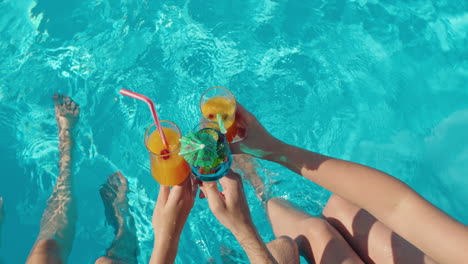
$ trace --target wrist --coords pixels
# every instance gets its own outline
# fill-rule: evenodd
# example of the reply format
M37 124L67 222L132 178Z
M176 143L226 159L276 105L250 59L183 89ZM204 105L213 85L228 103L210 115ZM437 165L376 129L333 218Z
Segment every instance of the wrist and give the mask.
M233 233L239 243L246 253L251 263L276 263L274 259L268 250L268 249L263 241L260 236L254 225L252 225L243 227L245 228L240 229L235 233Z
M268 136L268 137L269 138L260 140L259 144L249 144L251 143L246 144L241 141L240 143L239 141L239 149L242 153L247 154L248 154L257 158L268 160L271 160L275 155L275 154L280 146L284 143L277 139L272 136Z
M155 243L174 243L178 242L181 232L181 231L174 229L168 228L164 228L164 229L156 231L156 229L154 229Z
M274 162L280 162L285 159L283 152L284 148L288 145L276 138L272 138L267 146L266 151L268 154L263 157L263 159Z
M177 254L180 234L167 234L163 232L159 234L155 234L154 246L152 255L150 263L154 264L155 263L173 263Z
M239 242L242 246L242 241L251 241L258 240L259 236L259 235L257 231L253 225L253 223L245 223L247 224L237 226L237 227L232 229L231 231L234 236Z

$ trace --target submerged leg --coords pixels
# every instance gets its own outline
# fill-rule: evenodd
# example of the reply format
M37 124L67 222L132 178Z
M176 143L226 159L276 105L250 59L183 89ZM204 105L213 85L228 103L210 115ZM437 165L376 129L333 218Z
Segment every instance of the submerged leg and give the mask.
M70 97L56 94L54 97L56 120L58 124L59 132L59 150L60 154L59 167L59 175L42 217L39 236L28 258L27 263L62 263L70 253L72 246L75 230L75 224L77 216L76 210L76 206L72 191L72 173L71 168L73 140L71 134L78 116L79 111L79 107Z
M138 247L138 243L135 232L135 225L134 220L129 211L127 194L128 192L128 183L125 177L120 172L116 172L108 177L107 183L102 186L100 190L101 197L104 204L106 217L109 224L113 226L115 230L115 237L110 247L106 252L105 256L99 258L96 262L100 264L107 263L137 263Z
M266 196L265 190L265 186L263 182L257 173L257 168L260 168L260 166L252 156L244 154L233 155L233 163L231 167L232 169L242 175L244 179L249 181L255 190L257 196L261 201L265 201L267 194Z

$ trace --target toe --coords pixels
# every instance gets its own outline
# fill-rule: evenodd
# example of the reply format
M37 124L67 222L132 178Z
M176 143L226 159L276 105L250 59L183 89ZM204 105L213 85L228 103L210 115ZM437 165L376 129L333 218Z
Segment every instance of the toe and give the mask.
M108 178L108 180L109 184L114 185L112 186L118 185L119 182L117 177L116 176L115 172L114 174L111 174Z
M119 171L117 171L116 174L116 176L119 180L121 184L127 185L128 182L125 176Z
M109 188L107 184L105 184L101 186L99 190L101 197L104 199L105 196L107 196L106 193L108 193L108 188Z

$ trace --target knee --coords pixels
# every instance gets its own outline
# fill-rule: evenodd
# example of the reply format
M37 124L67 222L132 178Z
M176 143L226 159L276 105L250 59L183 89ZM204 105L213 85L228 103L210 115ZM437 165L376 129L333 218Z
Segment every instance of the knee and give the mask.
M274 197L269 199L266 202L266 209L267 213L269 216L270 217L278 215L278 214L283 206L285 201Z
M105 256L98 258L95 262L95 264L112 264L117 263L107 257L103 257Z
M301 225L303 226L304 234L306 237L311 238L320 238L324 239L332 236L333 232L333 228L325 219L319 218L314 217L314 218L305 219Z
M280 198L272 198L268 200L266 206L268 215L271 217L276 217L283 218L284 213L288 213L288 215L293 216L294 222L295 220L306 219L312 217L312 216L304 212L300 209L295 207L292 203L284 199Z
M56 254L59 252L60 248L59 244L55 239L51 238L45 238L47 239L42 239L37 242L34 248L32 253L35 254L47 254L49 255Z
M275 244L281 248L287 249L287 250L292 252L293 251L297 250L297 246L293 239L287 236L281 236L274 240Z
M271 210L272 207L277 207L278 205L281 201L281 200L275 197L271 198L266 201L267 210Z
M287 236L281 236L267 244L268 249L269 248L270 252L278 263L299 263L299 252L298 247L294 240Z
M326 217L336 215L340 212L341 212L347 202L344 199L337 195L333 194L329 199L326 205L323 210L322 214Z
M37 241L30 254L26 262L27 263L63 263L61 259L60 248L59 244L56 240L51 238L43 239Z

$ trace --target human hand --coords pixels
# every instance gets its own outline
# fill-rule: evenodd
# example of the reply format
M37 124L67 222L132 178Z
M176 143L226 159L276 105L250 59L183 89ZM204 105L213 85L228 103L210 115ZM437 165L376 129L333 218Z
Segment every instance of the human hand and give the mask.
M203 194L208 200L209 206L214 216L218 219L220 223L228 229L235 235L240 233L247 229L251 228L253 224L247 202L244 193L242 181L239 175L230 170L229 170L228 174L219 180L219 182L222 187L222 192L219 191L216 182L204 182L199 186Z
M175 234L180 234L191 210L194 204L194 197L196 194L198 186L196 184L192 184L192 180L190 176L182 183L172 187L161 185L155 208L153 213L152 224L156 236L165 235L173 236Z
M244 192L242 181L239 175L230 170L227 175L219 180L223 190L219 193L216 182L203 182L200 188L205 197L208 199L210 209L215 216L220 222L224 226L231 231L245 251L251 263L277 263L262 240L252 221L250 213Z
M272 153L272 147L279 141L270 134L257 119L256 117L244 108L241 104L237 103L236 112L236 124L238 132L239 137L243 138L241 141L231 144L231 150L233 154L249 154L256 157L261 158L265 158Z
M197 191L197 185L192 183L192 177L187 177L187 179L181 184L171 187L161 185L158 197L153 214L152 223L155 235L155 239L153 251L150 261L151 264L160 263L173 263L175 259L177 252L179 240L183 227L194 204L194 197Z

